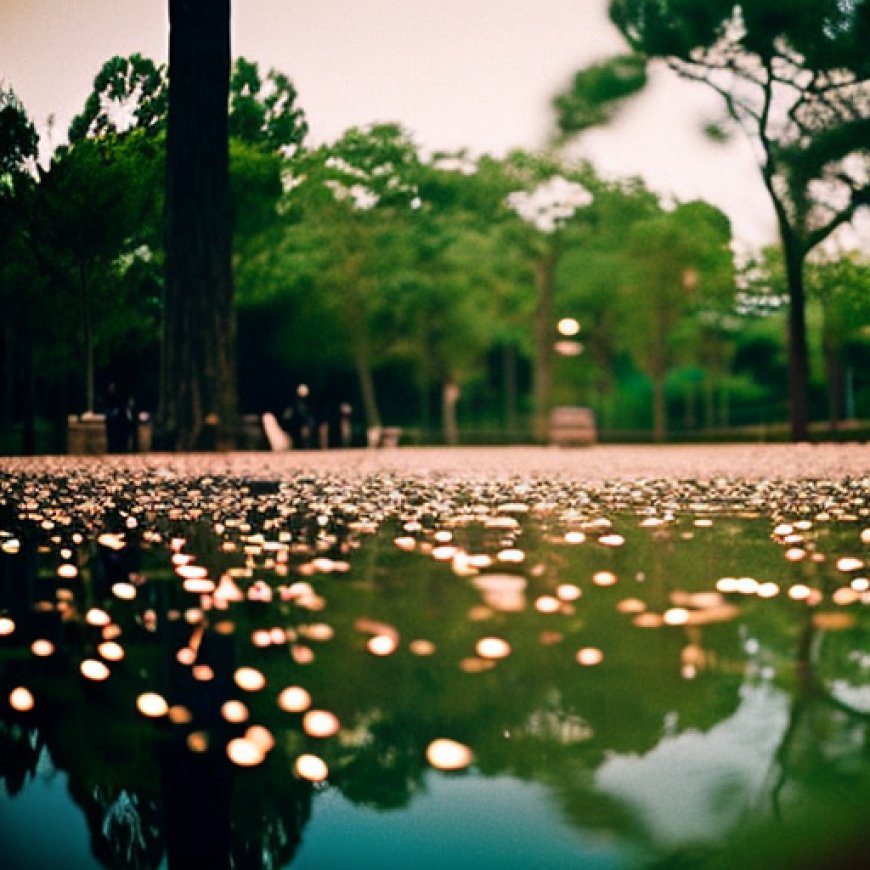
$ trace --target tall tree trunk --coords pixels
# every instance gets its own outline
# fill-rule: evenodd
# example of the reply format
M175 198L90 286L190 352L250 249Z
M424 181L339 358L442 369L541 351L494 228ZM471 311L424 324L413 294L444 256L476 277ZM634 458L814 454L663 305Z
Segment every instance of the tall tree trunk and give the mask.
M367 428L382 428L382 422L378 407L377 402L371 363L371 357L363 309L356 309L355 316L350 318L350 332L355 365L359 382Z
M21 338L22 358L22 434L21 451L23 455L33 455L36 451L36 390L33 339L32 316L30 311L26 311L23 317Z
M652 377L653 387L653 435L654 439L657 443L661 443L665 441L667 436L666 413L665 378L665 370L654 372Z
M90 282L87 268L80 264L79 277L83 309L84 331L85 373L85 411L90 412L95 411L95 378L93 320Z
M11 428L14 416L15 373L15 354L14 325L12 316L3 319L3 362L2 411L0 411L0 426L4 431Z
M806 333L805 296L803 276L803 257L799 243L791 230L780 221L780 233L784 251L787 283L789 294L788 331L790 422L791 440L795 442L808 440L808 401L809 383L807 338Z
M556 250L552 249L538 261L536 271L537 302L534 323L534 340L535 354L533 376L533 434L536 442L545 443L548 439L549 418L552 393L554 284L556 259Z
M165 315L163 337L160 408L158 425L164 445L180 451L201 448L230 449L235 446L237 432L236 331L232 269L232 239L228 155L228 96L230 65L230 0L170 0L169 107L167 150Z
M459 432L456 407L460 394L459 387L449 378L442 386L442 426L444 442L452 447L459 443Z
M518 391L517 368L517 356L515 343L507 342L503 346L502 355L505 426L513 438L518 428Z

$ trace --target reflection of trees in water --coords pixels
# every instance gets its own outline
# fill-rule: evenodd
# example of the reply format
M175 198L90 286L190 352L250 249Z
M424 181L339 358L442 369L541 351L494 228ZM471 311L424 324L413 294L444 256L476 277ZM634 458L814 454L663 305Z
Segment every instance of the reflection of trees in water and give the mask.
M1 685L33 684L38 709L0 733L11 744L0 765L5 780L18 787L35 769L39 743L45 744L56 767L69 772L71 793L88 820L95 855L108 866L156 867L165 849L172 866L283 866L293 858L311 811L312 787L291 775L293 757L304 750L320 753L330 763L330 784L354 803L386 810L406 806L426 787L425 747L444 735L470 745L482 776L506 775L547 786L568 821L584 832L611 834L655 852L654 834L627 804L598 790L595 773L610 753L647 754L666 736L692 729L704 732L733 714L739 703L744 657L737 622L697 628L638 629L615 605L628 594L643 594L659 612L673 589L708 587L718 564L717 543L683 542L669 532L640 536L623 550L547 546L532 521L509 533L472 527L453 529L474 551L521 544L541 570L528 571L527 607L518 613L487 609L480 592L444 565L393 548L389 528L360 548L346 526L357 514L325 516L313 483L295 501L266 486L267 505L243 493L243 520L252 530L289 528L303 547L292 554L286 581L262 553L245 558L251 570L240 586L266 577L272 586L299 579L296 569L314 554L355 560L349 576L311 578L329 608L313 613L287 601L240 602L196 625L168 617L200 602L180 589L168 566L164 545L106 553L97 548L86 581L75 587L77 618L61 623L56 612L41 612L36 602L50 599L57 585L37 573L39 532L22 529L26 558L3 562L0 593L21 627L14 655L1 661ZM812 727L806 709L811 690L801 686L794 693L793 723L777 756L780 793L817 772L836 742L858 732L834 729L832 697ZM214 523L158 519L164 542L174 535L187 537L187 548L213 577L240 563L244 542L238 523L217 534ZM84 685L76 672L79 660L93 652L97 634L77 616L91 603L104 603L123 632L127 656L105 686ZM229 763L223 747L246 727L225 722L220 705L229 698L244 700L254 722L266 724L278 741L264 765L241 771ZM340 737L320 742L303 736L298 715L279 712L274 700L281 687L305 685L319 707L335 711L343 725ZM254 628L280 625L305 640L304 627L327 620L335 636L327 643L310 642L316 660L303 668L287 655L287 646L259 650L248 643ZM416 637L430 639L438 652L420 659L404 651L380 660L364 651L367 634L356 626L360 617L394 626L405 644ZM190 725L146 722L134 712L136 695L154 689L192 712ZM469 673L460 666L483 635L505 636L514 653L485 672ZM572 610L553 616L535 612L531 601L565 579L582 583L585 595ZM262 669L270 688L254 696L241 692L231 679L238 663ZM196 631L198 663L210 665L214 678L198 681L175 657ZM700 650L707 665L690 681L680 674L681 655L688 643ZM116 601L107 595L113 581L140 574L136 602ZM30 638L49 635L58 643L57 655L39 662L26 653ZM606 657L598 668L578 667L573 654L581 646L600 646ZM618 587L597 589L585 581L602 566L620 575ZM209 752L189 752L184 739L195 729L211 736ZM771 602L762 612L774 636L782 619ZM231 635L214 630L220 620L235 624ZM647 573L646 585L631 585L641 568ZM149 629L144 611L154 610L156 630ZM422 524L431 531L442 521L431 515ZM23 742L22 721L36 743Z

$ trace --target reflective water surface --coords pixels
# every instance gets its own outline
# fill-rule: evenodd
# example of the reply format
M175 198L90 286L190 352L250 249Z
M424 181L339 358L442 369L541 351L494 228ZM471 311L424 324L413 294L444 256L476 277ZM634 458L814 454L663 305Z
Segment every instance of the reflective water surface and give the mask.
M858 866L870 842L864 822L870 786L869 480L775 482L641 480L591 484L567 480L392 475L263 479L107 468L103 471L0 476L0 831L5 867L440 867L558 868Z

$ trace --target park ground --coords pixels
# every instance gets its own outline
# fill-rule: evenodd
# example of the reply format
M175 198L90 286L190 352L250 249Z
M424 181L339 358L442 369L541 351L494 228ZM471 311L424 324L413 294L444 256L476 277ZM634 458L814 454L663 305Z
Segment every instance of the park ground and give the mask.
M264 478L278 478L304 474L356 477L380 474L445 475L499 478L513 476L556 477L584 480L643 479L704 480L719 478L755 480L764 479L801 480L835 479L870 476L870 443L788 444L743 444L643 446L599 445L585 448L521 447L400 448L379 450L294 451L279 453L244 452L204 454L168 454L152 453L95 457L48 456L38 457L0 457L0 471L15 474L51 473L72 468L102 470L109 466L134 469L166 469L183 474L228 474Z

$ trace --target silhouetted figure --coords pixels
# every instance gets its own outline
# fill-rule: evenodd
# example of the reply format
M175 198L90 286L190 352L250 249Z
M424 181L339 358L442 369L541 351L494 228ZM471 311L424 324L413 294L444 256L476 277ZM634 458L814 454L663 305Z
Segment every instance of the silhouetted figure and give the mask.
M309 405L309 389L307 385L302 384L297 387L296 394L292 402L284 411L282 415L283 426L290 436L293 449L310 449L314 441L315 431L315 420Z
M105 404L107 447L108 453L129 453L132 436L133 424L131 405L122 395L116 382L112 381L108 385Z

